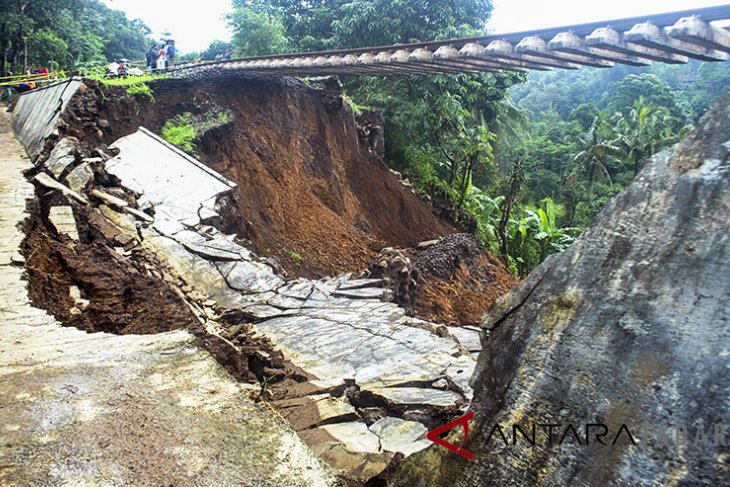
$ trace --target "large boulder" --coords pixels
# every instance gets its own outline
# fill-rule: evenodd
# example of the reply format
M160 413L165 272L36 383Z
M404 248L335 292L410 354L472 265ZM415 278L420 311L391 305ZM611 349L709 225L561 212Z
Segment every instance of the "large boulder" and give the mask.
M633 184L606 207L593 226L569 250L546 261L506 297L498 301L482 321L484 348L472 383L475 391L473 429L464 447L476 455L472 462L436 445L406 460L391 479L392 485L454 487L480 485L518 486L609 485L730 485L730 450L724 424L730 422L730 223L730 95L700 121L697 129L680 145L655 157ZM529 436L536 425L536 446L531 445L518 431L516 445L512 434L515 423ZM446 438L459 445L464 432L459 428ZM549 446L548 429L554 436Z

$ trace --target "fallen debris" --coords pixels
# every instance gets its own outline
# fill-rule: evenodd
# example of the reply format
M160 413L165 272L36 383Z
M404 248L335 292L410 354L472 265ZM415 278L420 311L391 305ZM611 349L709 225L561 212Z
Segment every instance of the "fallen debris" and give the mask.
M457 326L478 325L483 313L489 309L496 299L511 290L518 282L500 259L496 257L483 247L476 237L470 234L455 234L438 241L421 242L413 249L403 249L387 248L382 251L379 258L370 268L367 275L383 279L392 292L396 301L407 309L409 313L423 319Z

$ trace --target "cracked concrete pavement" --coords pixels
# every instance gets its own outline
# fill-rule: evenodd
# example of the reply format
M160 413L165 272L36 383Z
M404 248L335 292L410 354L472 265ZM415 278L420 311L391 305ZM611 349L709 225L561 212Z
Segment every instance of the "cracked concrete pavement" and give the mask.
M137 245L149 250L181 280L201 294L206 305L203 318L209 334L223 336L238 324L234 322L227 328L215 319L228 311L240 312L244 322L252 322L255 332L266 337L293 364L310 376L307 391L289 396L295 400L283 413L285 417L305 416L310 418L298 435L342 476L364 481L382 472L397 453L410 454L426 447L424 419L458 414L467 407L473 395L469 382L476 364L475 357L480 348L478 330L445 327L410 317L398 305L382 300L387 296L378 279L354 279L349 275L317 280L284 280L268 264L235 241L235 236L223 234L208 223L218 217L216 202L236 185L143 128L111 145L119 154L104 163L106 171L119 179L126 192L137 194L136 207L102 189L95 189L85 168L90 162L71 157L75 141L65 138L58 142L55 150L35 162L60 180L42 172L36 178L37 183L62 192L74 204L92 205L93 200L104 202L95 211ZM353 389L361 403L337 408L325 407L322 398L350 400ZM379 417L365 418L363 412L379 408Z
M337 485L337 478L309 451L288 424L251 399L252 387L234 382L206 351L201 350L191 334L181 331L152 335L119 336L102 333L89 334L74 328L64 327L44 311L31 306L23 276L23 257L17 252L24 236L18 225L26 218L26 199L34 197L34 188L22 173L32 167L20 144L14 139L5 116L0 117L0 263L0 310L3 316L0 331L0 485L224 485Z

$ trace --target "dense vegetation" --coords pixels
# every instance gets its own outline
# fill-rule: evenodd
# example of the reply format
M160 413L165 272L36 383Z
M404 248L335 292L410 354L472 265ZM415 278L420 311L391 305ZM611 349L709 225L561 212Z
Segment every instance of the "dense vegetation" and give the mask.
M143 59L148 46L146 37L151 31L140 19L129 20L123 12L110 9L98 0L2 0L0 12L0 45L3 53L0 70L4 74L10 71L21 74L25 65L29 68L73 69L89 65L96 65L118 58Z
M606 201L629 183L652 155L675 142L689 131L696 121L730 84L730 70L726 63L715 64L694 62L687 65L673 66L660 65L649 68L633 68L619 67L608 70L587 69L576 72L536 73L530 75L529 83L511 89L512 99L529 119L529 132L513 142L513 151L501 154L501 164L507 167L516 156L531 168L527 172L522 201L533 205L547 197L559 202L562 208L560 223L569 226L587 226Z
M575 72L536 73L529 76L511 74L455 75L356 78L343 80L348 96L355 104L383 108L386 114L387 159L390 166L402 172L423 194L449 209L455 220L477 233L487 245L507 258L518 275L526 273L550 253L564 249L589 224L608 200L628 184L653 154L677 141L730 83L728 64L692 63L686 66L659 66L648 68L585 69ZM228 18L235 33L233 43L236 55L243 56L290 51L303 51L381 45L479 34L492 9L490 0L432 1L392 0L233 0L235 11Z

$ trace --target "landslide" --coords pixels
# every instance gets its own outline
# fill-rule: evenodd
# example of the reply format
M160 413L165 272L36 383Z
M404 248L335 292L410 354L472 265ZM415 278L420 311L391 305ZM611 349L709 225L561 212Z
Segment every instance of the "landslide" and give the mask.
M201 161L239 184L226 222L226 231L238 233L259 254L273 257L290 276L317 277L364 270L376 259L381 249L388 246L409 247L421 241L445 236L457 231L452 225L434 215L430 206L402 184L386 166L382 157L382 130L373 114L358 121L337 90L316 90L292 78L267 78L209 72L196 78L166 79L153 83L154 104L144 98L127 95L120 87L105 88L88 79L83 93L72 101L65 131L80 138L91 136L96 142L110 144L119 137L134 132L141 124L159 134L167 120L188 113L198 117L223 112L229 114L230 121L200 134L195 153Z
M419 247L403 249L387 248L382 251L377 262L370 267L368 274L372 277L383 278L391 289L395 300L411 314L426 320L453 325L479 325L482 316L498 298L511 290L518 282L499 258L493 255L472 234L453 234L441 240L422 243Z
M202 347L211 353L228 372L239 381L255 383L261 378L270 376L297 378L298 370L287 362L267 339L254 335L245 323L222 323L227 329L223 337L210 333L194 313L188 302L195 302L196 290L185 292L186 284L159 262L154 254L144 249L105 220L97 210L79 205L73 205L73 214L80 241L76 241L59 231L49 217L50 208L56 206L71 207L71 203L60 193L37 186L36 197L28 202L29 217L24 223L25 238L20 249L26 261L29 298L34 306L46 310L65 326L72 326L91 333L102 332L117 334L156 334L183 328L197 337Z
M200 325L191 311L162 279L151 274L145 266L148 256L133 254L125 256L118 252L123 242L108 241L88 220L87 213L80 208L75 209L81 241L77 242L58 232L48 218L49 208L55 204L65 204L64 199L56 194L39 191L38 198L29 203L31 216L26 223L26 235L21 252L26 256L30 299L35 306L49 310L61 323L91 332L101 331L118 334L152 334L184 328L191 329ZM73 298L70 288L77 288L81 298Z

